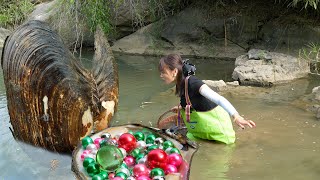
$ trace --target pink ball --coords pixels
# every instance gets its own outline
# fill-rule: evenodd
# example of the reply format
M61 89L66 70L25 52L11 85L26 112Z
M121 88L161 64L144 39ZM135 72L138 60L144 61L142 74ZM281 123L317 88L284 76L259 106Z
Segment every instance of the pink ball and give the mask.
M133 168L133 173L136 177L145 176L149 176L150 172L150 171L145 164L136 164Z
M125 164L130 167L133 167L135 164L135 158L133 156L129 155L125 157L124 160Z
M84 150L81 155L80 157L82 162L86 156L87 158L88 153L89 155L91 151L89 150Z
M182 163L183 159L181 155L177 153L173 153L169 155L168 155L167 159L167 163L175 166L178 168L179 168L179 167Z
M171 164L167 164L164 170L165 171L165 175L166 174L176 173L178 171L176 166Z
M123 180L123 178L117 176L117 177L112 178L112 180Z
M102 138L96 138L94 141L95 146L96 144L97 149L101 148L100 147L100 142L104 139Z
M115 173L109 173L108 176L109 179L113 179L115 177Z
M143 175L138 177L137 176L136 180L152 180L148 177L150 176Z

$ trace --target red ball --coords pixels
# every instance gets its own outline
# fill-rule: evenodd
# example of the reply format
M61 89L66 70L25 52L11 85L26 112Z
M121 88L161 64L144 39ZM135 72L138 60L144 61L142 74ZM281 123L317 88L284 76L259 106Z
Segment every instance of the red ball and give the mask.
M167 155L165 151L161 149L154 149L149 152L147 156L147 164L150 169L156 168L160 168L164 169L167 163Z
M136 139L132 134L128 133L126 133L122 134L119 138L118 143L118 147L121 148L125 149L128 153L129 152L135 148L136 146Z

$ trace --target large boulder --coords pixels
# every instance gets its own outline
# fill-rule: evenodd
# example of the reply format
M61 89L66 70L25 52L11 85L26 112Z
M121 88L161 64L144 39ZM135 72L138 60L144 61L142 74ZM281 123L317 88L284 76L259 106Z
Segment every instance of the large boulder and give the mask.
M235 63L235 68L232 75L232 78L239 81L241 84L263 86L270 86L274 84L278 84L286 82L307 76L310 71L307 61L288 55L280 53L272 52L268 52L268 54L262 54L267 51L260 50L261 58L258 56L252 56L257 58L250 59L248 54L237 57Z

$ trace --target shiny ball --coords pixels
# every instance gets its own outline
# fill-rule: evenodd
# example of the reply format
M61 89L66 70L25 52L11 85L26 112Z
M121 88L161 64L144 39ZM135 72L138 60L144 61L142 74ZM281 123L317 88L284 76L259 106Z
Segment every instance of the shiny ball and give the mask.
M173 154L169 154L167 158L167 163L175 166L176 166L178 169L181 164L182 164L183 160L182 156L180 154L176 153L171 153Z
M91 176L92 177L100 172L100 166L96 163L91 163L87 166L86 170L90 177Z
M136 180L136 178L132 176L130 176L126 179L129 180Z
M146 147L146 142L144 141L138 141L136 144L137 149L138 148L145 149Z
M137 176L136 180L152 180L148 177L150 176L143 175L138 177Z
M134 157L129 155L130 156L126 156L124 159L124 163L129 167L133 167L134 166L136 161Z
M165 168L164 167L165 171L165 174L177 173L178 169L177 171L177 167L171 164L167 164Z
M156 139L156 136L153 134L149 134L146 138L146 144L153 144L155 139Z
M149 176L150 171L145 164L136 164L133 168L133 173L135 177L144 176L142 175Z
M134 157L136 158L139 154L143 153L143 150L139 148L136 148L132 150L130 154Z
M93 180L104 180L105 179L102 175L98 174L97 174L93 176L92 179Z
M103 133L103 135L102 133L100 137L104 139L110 139L112 137L110 133Z
M144 141L145 140L145 136L144 133L143 133L139 131L137 132L136 132L133 134L134 136L137 140L138 141Z
M95 162L95 159L89 157L86 157L85 159L84 157L83 166L85 169L89 166L88 165Z
M152 145L148 147L147 150L148 154L151 150L158 149L158 145Z
M176 148L171 148L169 152L169 154L176 153L181 154L179 150Z
M151 170L150 175L151 177L160 176L164 176L165 174L164 170L160 168L155 168Z
M122 134L119 138L118 143L118 145L119 147L124 149L128 152L129 152L134 149L136 145L136 141L135 137L131 134L127 133Z
M139 160L145 157L146 156L142 153L140 153L140 155L139 153L135 159L137 164L138 164Z
M150 169L157 168L161 168L165 167L167 159L167 155L166 152L160 149L153 149L155 150L151 150L147 155L147 164Z
M123 172L117 172L115 175L115 177L122 177L120 178L125 179L129 176Z
M116 175L117 173L122 172L122 173L126 174L127 177L126 178L132 174L130 173L129 169L126 168L120 168L116 170ZM116 176L117 176L117 175Z
M82 146L85 150L88 145L93 143L93 141L91 137L87 136L88 137L84 137L81 141Z
M124 180L122 177L116 176L115 177L110 180Z
M94 145L95 143L97 147L97 144L99 149L100 147L100 142L105 139L101 138L96 138L94 141Z
M163 145L163 149L165 150L170 147L172 147L170 148L174 147L174 144L170 141L168 140L164 142Z
M86 146L86 150L91 150L89 151L96 150L97 150L97 148L95 144L90 144Z
M124 157L128 156L127 155L127 153L125 149L121 148L119 148L121 151Z
M105 146L99 149L97 154L96 159L97 163L101 165L102 168L108 171L113 171L120 167L124 158L122 152L121 154L121 150L115 146L111 145L105 145Z
M165 180L164 176L155 176L151 179L154 180Z
M137 164L145 164L147 160L147 156L144 156L144 157L138 160L137 159Z
M163 138L159 137L155 139L154 142L155 144L160 145L164 142Z
M104 180L108 178L108 173L105 171L101 170L101 172L99 173L104 179Z

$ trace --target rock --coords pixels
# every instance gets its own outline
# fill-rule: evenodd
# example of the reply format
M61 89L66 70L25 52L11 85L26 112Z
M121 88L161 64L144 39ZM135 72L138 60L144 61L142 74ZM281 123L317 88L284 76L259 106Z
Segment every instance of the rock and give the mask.
M222 80L217 81L209 80L204 80L202 81L212 89L217 92L225 90L227 88L227 84Z
M232 82L226 82L227 85L234 86L239 86L239 82L238 81L234 81Z
M248 52L248 57L249 59L260 60L260 59L271 60L272 58L270 54L267 50L255 49L250 49Z
M235 64L235 68L233 72L232 77L234 80L238 80L241 84L263 86L270 86L274 84L278 84L290 81L307 76L310 72L310 68L307 61L302 60L292 56L280 53L272 52L267 53L271 56L271 60L267 61L264 59L256 60L252 60L246 55L242 55L236 58Z

